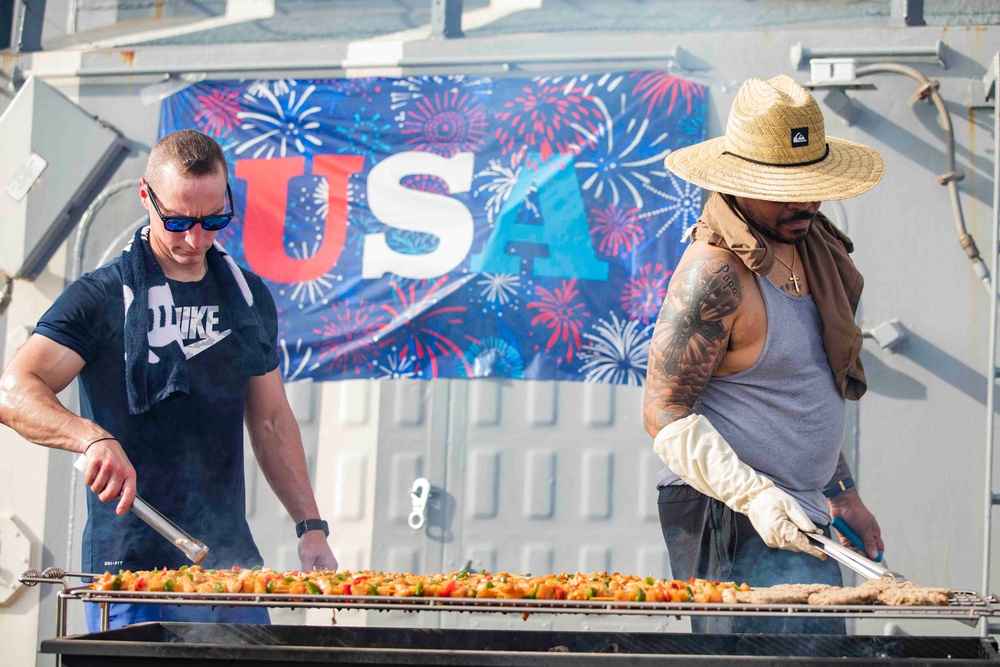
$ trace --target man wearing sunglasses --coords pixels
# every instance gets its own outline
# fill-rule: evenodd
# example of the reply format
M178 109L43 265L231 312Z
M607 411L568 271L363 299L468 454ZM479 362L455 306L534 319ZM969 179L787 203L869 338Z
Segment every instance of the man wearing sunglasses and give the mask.
M302 569L337 568L309 480L299 429L285 395L277 352L277 317L274 302L260 278L236 265L215 239L235 216L225 157L216 141L197 131L183 130L165 137L152 149L144 176L139 181L139 200L149 214L149 225L138 230L119 257L73 282L54 303L0 378L0 420L32 442L84 455L89 515L83 538L82 569L86 572L175 568L191 564L180 551L127 511L137 494L210 549L203 568L249 568L263 564L245 517L243 426L266 479L295 522ZM112 605L111 627L147 621L268 623L266 609L231 607ZM66 410L55 396L79 375L81 417ZM90 631L98 630L101 610L89 603L86 612Z

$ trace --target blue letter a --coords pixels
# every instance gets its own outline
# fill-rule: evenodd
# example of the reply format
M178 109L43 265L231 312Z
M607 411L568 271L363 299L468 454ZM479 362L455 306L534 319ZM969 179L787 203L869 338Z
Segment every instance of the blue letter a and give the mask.
M533 257L532 274L539 277L572 278L606 281L608 276L608 263L597 258L592 243L581 194L571 156L555 156L544 164L536 153L526 164L538 165L534 168L525 166L501 209L484 251L470 257L470 270L474 272L517 274L521 272L515 244L524 243L546 246L548 257ZM531 188L536 183L540 208L541 225L517 223L517 219Z

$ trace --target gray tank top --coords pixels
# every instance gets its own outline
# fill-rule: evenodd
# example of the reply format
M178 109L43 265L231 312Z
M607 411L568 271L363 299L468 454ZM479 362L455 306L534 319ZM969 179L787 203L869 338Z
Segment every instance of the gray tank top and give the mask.
M767 331L761 355L749 369L728 376L711 378L694 408L695 412L706 416L743 461L797 499L817 526L829 524L829 507L820 489L831 479L838 461L845 425L844 401L836 387L821 337L822 325L812 296L799 297L788 295L765 278L757 276L766 311ZM658 486L684 483L671 471L663 469Z

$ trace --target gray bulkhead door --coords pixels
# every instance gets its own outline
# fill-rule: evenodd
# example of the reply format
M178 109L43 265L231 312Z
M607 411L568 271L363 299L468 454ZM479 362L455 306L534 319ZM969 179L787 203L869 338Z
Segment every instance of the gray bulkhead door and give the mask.
M642 388L593 384L480 379L443 381L392 381L383 388L382 397L372 566L378 569L424 573L451 572L464 568L525 573L616 571L661 577L670 576L668 559L657 520L655 485L660 464L641 422ZM577 615L532 615L527 622L517 615L422 612L419 624L411 614L369 614L369 624L450 627L667 630L666 618ZM407 524L413 479L427 478L433 486L425 525L416 531Z

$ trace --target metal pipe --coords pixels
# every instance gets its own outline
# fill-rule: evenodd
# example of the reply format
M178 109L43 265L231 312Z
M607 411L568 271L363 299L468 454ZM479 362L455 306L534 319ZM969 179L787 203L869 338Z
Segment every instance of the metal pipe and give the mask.
M993 464L995 417L995 397L997 365L997 354L998 300L1000 293L994 290L996 298L991 299L989 334L990 347L988 357L989 381L987 387L986 411L987 415L985 458L985 491L986 501L983 525L983 558L982 589L984 594L988 594L989 585L992 536L992 511L995 501L993 490ZM1000 51L998 51L992 62L994 113L994 149L992 251L992 275L998 275L1000 260L998 250L1000 239ZM982 631L985 637L989 630L988 624L984 624Z
M946 172L937 178L937 182L948 187L956 229L960 244L971 263L974 271L989 294L995 297L996 293L992 284L990 271L981 257L974 240L966 229L957 183L964 178L964 174L955 169L955 150L954 133L949 111L937 89L937 82L933 82L915 68L897 63L877 63L861 67L856 70L856 78L879 73L889 73L902 74L922 84L916 95L929 97L937 109L942 127L944 131L946 164Z
M676 48L669 51L632 53L622 52L611 55L596 56L586 52L541 57L537 55L517 54L502 55L488 54L456 58L401 58L396 61L374 62L354 62L344 59L325 61L295 62L257 62L246 67L202 62L196 65L167 64L154 67L127 67L99 68L59 71L34 71L29 68L24 72L25 76L33 75L39 78L68 78L159 76L195 73L217 74L236 74L250 72L354 70L396 68L458 67L472 65L500 65L506 70L511 65L563 63L649 61L672 61L680 64Z
M943 69L947 69L947 64L943 57L944 43L939 39L933 47L905 47L901 46L856 48L852 47L834 48L827 47L812 49L803 46L800 42L792 45L790 53L792 67L797 70L807 66L811 58L821 58L838 57L866 59L929 57L933 57Z

